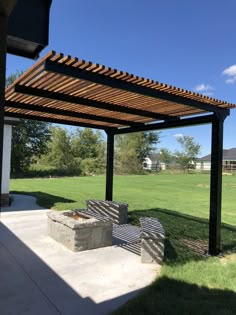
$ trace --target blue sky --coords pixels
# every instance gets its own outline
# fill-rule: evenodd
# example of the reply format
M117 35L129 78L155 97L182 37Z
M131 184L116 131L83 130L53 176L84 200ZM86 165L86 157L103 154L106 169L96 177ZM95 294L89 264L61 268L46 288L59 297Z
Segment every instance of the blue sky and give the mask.
M178 0L167 0L163 1L155 0L121 0L117 1L105 0L88 0L84 1L72 0L53 0L51 9L50 26L50 41L48 46L41 55L53 50L105 65L182 88L207 94L232 103L236 103L236 95L235 91L236 83L236 21L235 17L236 7L236 0ZM166 147L172 150L179 149L174 135L181 134L193 136L197 142L201 144L201 155L209 154L210 150L210 126L182 128L163 131L159 147ZM236 147L236 141L234 137L236 133L236 108L225 121L224 148ZM7 74L13 73L17 70L25 70L35 62L19 57L8 55L7 64Z

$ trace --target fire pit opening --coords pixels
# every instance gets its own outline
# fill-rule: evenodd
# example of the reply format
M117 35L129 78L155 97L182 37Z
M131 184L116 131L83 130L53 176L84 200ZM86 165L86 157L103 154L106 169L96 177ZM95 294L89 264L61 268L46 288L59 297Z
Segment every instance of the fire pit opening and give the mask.
M74 213L67 215L69 214L65 213L66 216L70 217L75 220L82 221L88 220L92 218L80 212L74 211Z

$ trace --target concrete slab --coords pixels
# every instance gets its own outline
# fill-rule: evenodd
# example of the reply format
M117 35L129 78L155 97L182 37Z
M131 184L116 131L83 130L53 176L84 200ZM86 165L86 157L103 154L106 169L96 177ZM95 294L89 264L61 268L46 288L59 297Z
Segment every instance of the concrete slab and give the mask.
M143 288L151 283L157 275L160 269L158 265L141 264L140 256L120 246L114 246L76 253L70 251L46 235L47 219L45 210L3 212L1 216L0 231L0 315L12 314L16 315L21 314L61 314L66 315L81 314L92 315L107 314L118 307L137 294Z

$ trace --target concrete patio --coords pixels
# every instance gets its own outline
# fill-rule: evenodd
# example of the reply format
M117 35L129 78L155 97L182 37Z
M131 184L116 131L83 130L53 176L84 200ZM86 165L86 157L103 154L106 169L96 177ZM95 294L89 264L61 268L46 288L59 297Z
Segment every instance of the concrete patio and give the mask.
M130 235L124 229L120 235L115 235L115 240L117 245L93 250L75 253L70 251L52 239L47 236L47 210L41 209L37 205L34 198L27 196L27 210L22 211L21 203L25 201L24 197L18 197L13 200L18 202L20 212L14 202L10 208L4 208L1 214L0 233L0 315L41 314L66 314L70 315L77 314L108 314L134 296L143 288L152 282L160 269L159 265L141 264L139 254L139 245L132 241L135 237L135 231ZM126 241L131 238L132 244Z

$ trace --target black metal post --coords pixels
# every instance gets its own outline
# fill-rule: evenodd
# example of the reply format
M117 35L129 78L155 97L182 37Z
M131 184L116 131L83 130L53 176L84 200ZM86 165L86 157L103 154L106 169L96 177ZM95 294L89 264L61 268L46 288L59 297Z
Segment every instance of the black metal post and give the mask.
M112 201L113 195L113 174L114 156L114 134L109 132L107 132L107 155L106 174L106 192L105 199L111 201Z
M3 154L3 144L4 124L4 115L5 93L5 84L6 68L6 64L7 42L7 17L0 15L0 210L1 212L2 200L2 176Z
M209 230L209 255L218 255L221 249L221 212L222 190L222 166L223 144L223 128L225 116L223 115L215 115L215 118L212 123L212 132L211 155L211 167L210 190L210 207Z

